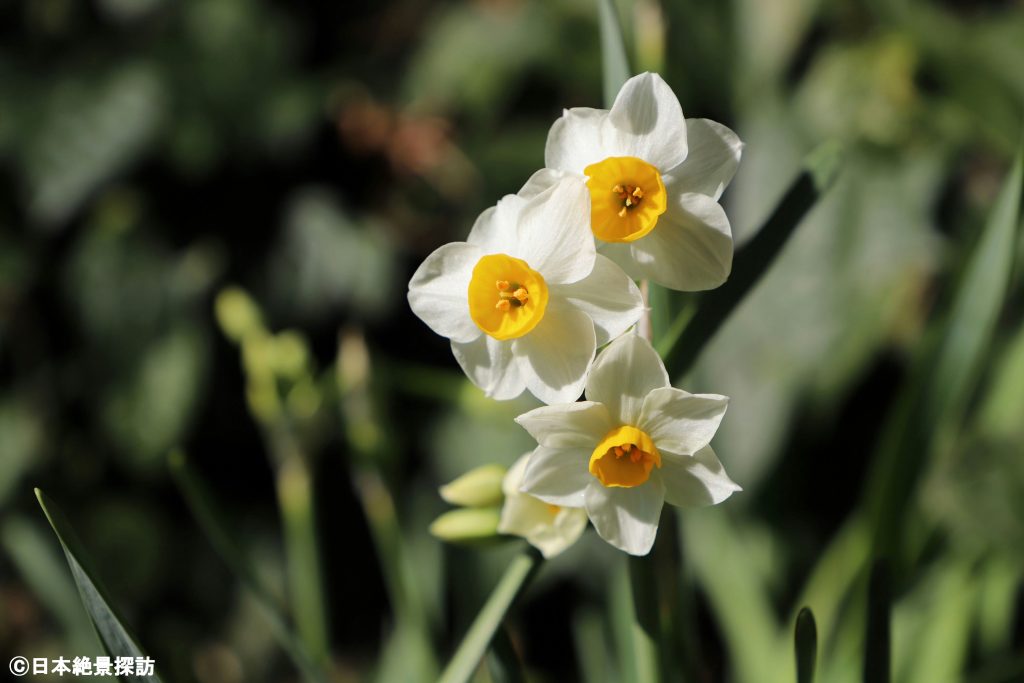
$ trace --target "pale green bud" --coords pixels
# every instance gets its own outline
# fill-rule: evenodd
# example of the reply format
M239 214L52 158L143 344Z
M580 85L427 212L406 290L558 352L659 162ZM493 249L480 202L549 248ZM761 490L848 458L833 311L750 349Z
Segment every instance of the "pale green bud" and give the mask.
M489 464L472 469L439 489L441 497L449 503L460 506L477 508L499 505L503 502L502 482L507 471L505 467L495 464Z
M439 516L429 527L430 533L441 540L457 543L471 543L483 541L495 538L498 534L497 529L500 517L500 510L496 508L463 508L447 512Z
M286 379L296 379L305 373L309 359L308 345L305 339L299 332L292 330L286 330L272 337L271 358L275 373Z
M242 289L236 286L231 286L222 290L217 296L215 302L215 314L219 325L226 336L236 343L240 343L243 338L254 332L262 329L262 317L258 308L249 295Z

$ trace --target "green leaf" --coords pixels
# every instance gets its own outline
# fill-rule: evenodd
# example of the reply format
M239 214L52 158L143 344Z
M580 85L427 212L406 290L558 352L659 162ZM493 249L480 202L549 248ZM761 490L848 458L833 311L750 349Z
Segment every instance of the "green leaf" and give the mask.
M749 528L742 528L719 510L687 510L680 518L687 540L688 557L702 591L706 597L724 641L733 667L733 680L739 683L769 683L791 680L788 650L788 637L781 630L771 600L766 578L752 559L753 538Z
M931 389L928 393L926 419L932 424L945 424L966 402L988 355L997 321L1008 291L1016 252L1016 245L1021 214L1021 194L1024 189L1024 147L1023 145L993 207L981 239L972 256L957 293L943 340L937 355Z
M523 669L523 665L505 629L500 627L495 634L488 658L488 667L493 683L523 683L527 680Z
M797 683L813 683L814 679L817 653L817 631L814 616L810 608L805 607L800 610L796 620L795 631L795 645L797 676Z
M123 620L117 614L108 598L106 592L95 577L67 519L51 500L46 497L40 489L34 489L38 500L60 542L83 603L105 651L112 657L125 657L138 658L147 656L123 624ZM159 683L161 679L155 676L125 676L120 679L129 683Z
M891 608L891 600L889 576L886 564L879 559L872 568L868 590L868 612L863 679L865 683L889 683L891 676L890 616Z
M760 280L807 213L833 183L841 167L842 149L835 143L824 143L807 157L804 171L797 177L766 222L742 250L738 251L734 259L731 275L725 284L703 296L697 310L672 348L666 351L664 358L670 377L679 377L687 371L702 349L732 312ZM690 316L691 312L685 308L679 315ZM669 327L669 334L677 324Z
M1021 216L1021 194L1024 189L1024 150L1022 146L1002 188L979 241L971 256L954 297L948 319L932 333L931 342L918 358L909 382L897 402L883 433L866 494L876 554L894 556L899 548L905 509L929 455L959 427L963 411L978 381L991 348L997 321L1009 290Z
M302 643L290 628L288 620L284 615L284 605L261 581L244 551L235 540L236 536L230 531L216 503L213 495L191 467L183 453L176 451L169 456L170 470L190 510L217 553L255 599L274 636L307 681L314 683L323 683L326 678Z
M62 555L52 545L52 540L42 523L36 524L19 516L12 515L0 524L0 546L25 583L48 609L62 626L68 643L78 654L87 655L102 654L90 619L83 611L77 589L72 579L68 574Z
M635 680L657 682L664 678L659 656L659 649L658 645L661 634L659 619L660 600L653 563L653 558L649 556L629 556L627 560L629 577L630 594L634 608L629 612L631 619L632 645L636 660Z
M438 683L464 683L469 680L478 666L511 605L540 565L540 555L533 547L529 547L514 558L471 626L440 678Z
M606 107L611 108L617 94L621 87L630 77L630 69L623 38L622 30L617 11L612 0L598 0L598 6L600 27L604 98Z

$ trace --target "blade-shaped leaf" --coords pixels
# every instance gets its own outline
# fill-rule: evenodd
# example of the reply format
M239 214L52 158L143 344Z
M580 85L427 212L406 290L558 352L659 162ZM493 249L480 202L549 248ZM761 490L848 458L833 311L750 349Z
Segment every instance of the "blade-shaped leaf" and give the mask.
M610 108L620 88L630 76L630 70L623 39L622 29L613 0L598 0L603 71L603 80L604 98L606 106Z
M809 608L805 607L800 610L796 620L795 631L795 645L797 676L797 683L813 683L814 679L817 653L817 631L813 613Z
M246 554L235 540L215 502L214 496L192 468L183 453L175 450L169 458L170 470L192 513L215 550L255 599L274 636L307 681L314 683L321 683L326 677L291 628L282 603L263 583L247 558Z
M1024 190L1024 151L1022 147L1002 188L979 241L971 256L954 297L948 318L933 332L932 341L918 357L909 382L897 401L882 435L866 494L876 554L894 557L899 549L905 508L929 456L959 424L962 412L981 374L1010 285L1021 218L1021 195Z
M890 584L886 563L880 560L873 565L869 581L868 596L868 613L863 676L864 683L889 683L891 676L891 666L890 623L891 601Z
M439 679L440 683L464 683L470 679L488 648L494 635L512 604L539 566L541 558L539 553L532 548L527 548L513 559L498 584L494 589L461 642L457 650Z
M505 628L499 628L495 634L488 658L489 669L493 683L523 683L527 680L523 669L523 665Z
M68 521L58 507L39 490L35 489L37 498L61 544L83 603L105 650L112 657L144 658L145 654L114 609L104 590L95 577ZM121 676L120 680L130 683L160 683L160 678L153 676Z
M842 149L833 143L825 143L808 156L804 170L797 178L783 197L767 221L750 241L736 255L730 277L724 285L704 295L700 300L699 307L672 348L665 350L664 359L671 378L684 375L706 344L745 296L757 284L807 213L835 180L841 165ZM692 315L687 308L680 315Z

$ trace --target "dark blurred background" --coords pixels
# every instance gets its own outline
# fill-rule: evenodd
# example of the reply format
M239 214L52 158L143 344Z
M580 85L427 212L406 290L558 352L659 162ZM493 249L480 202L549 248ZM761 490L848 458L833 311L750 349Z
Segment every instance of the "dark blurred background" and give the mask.
M10 0L0 3L0 656L69 656L97 651L60 551L32 492L37 485L67 511L102 580L169 682L298 681L254 604L198 526L168 470L168 453L181 452L208 486L261 576L285 596L289 517L278 508L292 455L312 483L331 658L339 680L430 681L486 595L513 549L443 547L425 528L444 507L435 488L476 464L514 461L531 443L510 420L533 402L491 403L464 381L446 345L411 314L403 297L409 276L430 250L465 237L477 214L542 166L546 130L565 106L602 106L600 42L591 0L342 3L233 0ZM681 529L703 680L768 681L790 664L784 636L796 601L820 598L826 681L856 681L857 637L842 624L863 617L847 596L867 543L848 522L863 507L871 455L918 348L950 299L1021 136L1024 101L1024 15L1021 2L898 2L838 0L620 1L634 71L660 70L691 115L731 126L747 144L739 174L723 199L739 244L753 234L816 143L839 138L849 150L841 181L800 228L768 275L717 335L681 387L733 397L715 449L744 492L719 509L683 515ZM896 681L1013 681L1022 648L1024 332L1016 280L963 427L930 463L910 506L916 546L898 584ZM615 680L614 667L604 667L620 558L591 535L547 567L513 617L513 639L538 680Z

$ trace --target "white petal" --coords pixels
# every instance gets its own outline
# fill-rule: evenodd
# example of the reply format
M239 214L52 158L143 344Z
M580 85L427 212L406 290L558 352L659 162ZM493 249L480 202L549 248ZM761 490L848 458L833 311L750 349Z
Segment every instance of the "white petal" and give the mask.
M645 484L632 488L605 487L595 480L587 487L585 494L586 511L599 535L610 544L632 555L646 555L654 544L664 500L664 488L660 479L653 476Z
M529 542L540 550L545 558L550 558L560 553L576 542L585 530L588 518L584 509L580 508L563 508L555 516L554 523L543 527L528 537Z
M593 322L585 313L571 308L558 306L555 310L548 312L534 330L522 337L513 341L513 350L527 387L533 395L547 404L568 403L576 400L582 392L596 349L596 340Z
M517 194L522 199L529 200L543 192L559 182L566 174L562 171L548 168L544 168L535 172L522 187Z
M548 134L545 150L545 167L552 169L581 174L586 167L610 155L605 152L602 140L602 129L608 116L608 110L585 108L575 108L564 111L562 117L555 121Z
M528 452L519 457L513 465L509 467L502 481L502 491L505 496L511 496L519 493L529 460L531 453Z
M548 508L548 504L527 494L517 493L506 498L503 504L497 529L499 533L519 535L527 538L540 528L551 523L552 517Z
M511 253L517 243L516 227L521 213L526 204L524 199L516 195L505 195L496 205L484 210L477 219L468 236L467 242L478 246L484 254L502 253L517 256Z
M608 258L598 253L592 273L579 282L551 287L559 296L559 302L565 302L586 313L594 322L598 346L602 346L620 335L639 320L645 310L642 294L632 279Z
M521 490L548 503L570 507L582 507L584 503L584 492L591 482L596 481L589 471L589 460L591 451L587 449L550 449L539 445L531 455L528 463Z
M620 424L637 425L646 395L653 390L671 384L663 363L650 343L633 333L627 333L617 339L604 349L597 359L587 381L586 396L588 400L601 402L606 405L613 420Z
M514 418L540 445L550 448L575 448L594 449L603 437L617 425L613 425L607 409L603 404L588 401L540 407Z
M512 343L508 341L499 341L482 334L478 339L467 343L452 342L452 350L458 363L471 381L485 392L488 397L498 400L508 400L519 396L527 386L512 350Z
M709 196L698 194L685 194L678 198L670 197L669 207L650 234L631 244L631 252L639 270L652 280L668 288L683 291L698 291L716 288L726 281L731 271L733 252L733 242L728 219L720 205Z
M471 319L468 304L468 288L473 268L483 254L478 247L466 243L458 242L444 245L430 254L415 272L409 283L408 300L413 312L435 332L457 342L468 342L480 336L481 331Z
M656 447L675 453L690 455L707 446L718 429L730 400L724 396L713 394L694 394L672 387L663 387L650 392L644 400L638 427L650 435Z
M686 193L700 193L718 199L735 174L740 160L743 144L734 132L722 124L706 119L691 119L686 119L687 131L688 155L683 163L662 178L670 195Z
M542 275L549 285L575 282L585 277L593 270L596 250L590 226L590 193L582 176L566 175L546 190L532 197L522 209L517 228L517 257L521 258Z
M633 156L645 160L665 173L681 163L687 158L687 126L678 100L670 88L658 74L644 73L629 79L618 94L602 130L602 141L606 149L614 149L615 153L607 156Z
M631 243L612 243L599 241L597 246L599 255L605 256L611 260L617 265L633 280L639 280L644 278L645 274L640 270L632 253L632 247Z
M662 466L655 474L661 477L665 488L665 500L670 504L682 507L708 506L720 503L742 488L730 479L711 447L707 446L693 456L684 456L662 453Z

